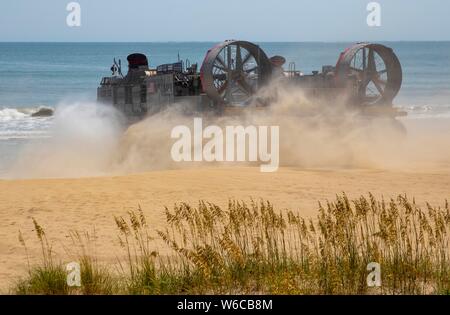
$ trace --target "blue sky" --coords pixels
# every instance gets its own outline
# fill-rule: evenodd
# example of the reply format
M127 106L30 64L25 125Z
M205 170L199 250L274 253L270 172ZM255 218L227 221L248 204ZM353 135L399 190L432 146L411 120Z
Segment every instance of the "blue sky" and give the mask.
M66 6L71 0L2 0L0 4L0 41L172 41L217 41L234 38L256 41L341 41L426 40L450 40L450 0L377 0L381 5L381 27L367 27L366 21L367 13L366 7L370 0L201 0L78 0L81 6L81 27L70 28L66 24Z

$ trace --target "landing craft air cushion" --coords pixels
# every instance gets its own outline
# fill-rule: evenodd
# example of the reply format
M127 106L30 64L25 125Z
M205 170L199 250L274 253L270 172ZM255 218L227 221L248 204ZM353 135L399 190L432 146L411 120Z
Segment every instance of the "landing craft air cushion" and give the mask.
M323 66L321 72L317 71L306 75L295 69L295 64L290 62L288 70L283 68L286 61L282 56L268 57L261 47L251 42L235 40L228 40L215 46L208 51L199 72L198 65L180 61L170 64L160 65L153 69L149 67L148 59L144 54L135 53L128 56L128 73L123 76L120 61L112 66L113 75L102 79L97 91L98 102L112 105L129 117L138 119L151 115L171 106L188 106L189 111L197 113L210 112L223 115L234 109L243 109L250 106L265 107L275 103L277 93L259 93L276 79L282 85L302 90L308 99L329 101L330 105L339 98L344 98L346 105L365 114L395 117L405 115L393 107L393 100L399 91L402 83L402 69L399 61L392 49L381 44L359 43L347 49L341 53L335 66Z

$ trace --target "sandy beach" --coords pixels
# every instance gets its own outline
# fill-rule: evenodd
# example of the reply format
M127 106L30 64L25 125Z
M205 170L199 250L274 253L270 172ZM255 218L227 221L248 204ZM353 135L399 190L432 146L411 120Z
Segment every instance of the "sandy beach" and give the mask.
M417 204L424 205L428 202L436 206L443 205L446 198L450 200L450 171L443 169L436 169L432 171L386 171L369 169L329 170L319 170L282 167L277 173L261 173L258 167L216 167L179 170L156 171L126 176L62 179L2 180L0 186L0 276L1 291L5 292L11 284L27 271L27 262L25 252L18 239L19 229L23 233L32 261L37 261L40 257L40 249L33 230L32 217L44 227L56 253L65 259L65 248L70 245L69 231L96 231L97 239L97 253L101 261L114 262L119 248L114 220L114 216L125 215L128 210L136 209L140 205L150 221L151 227L155 229L164 229L164 206L170 207L177 202L189 202L194 204L199 200L206 200L225 207L229 198L249 201L251 197L269 199L277 208L298 210L303 216L312 216L316 214L318 201L325 201L344 191L352 198L371 192L377 197L390 198L402 193L415 198Z
M403 193L423 207L427 202L436 207L445 205L445 199L450 199L450 150L447 144L450 133L448 119L412 119L403 121L408 134L400 142L395 133L381 123L352 129L343 119L331 125L327 119L319 120L314 127L300 119L279 119L282 128L280 153L281 165L277 172L261 173L259 165L206 163L177 165L167 156L172 142L167 136L173 123L164 117L155 116L133 126L120 138L112 132L97 132L110 126L101 121L100 127L80 129L79 124L69 133L64 133L42 145L32 145L22 152L9 179L0 180L0 291L6 293L15 281L27 274L27 255L18 238L20 230L25 240L31 265L38 263L42 255L40 245L34 231L33 218L42 226L57 258L66 264L74 256L70 235L73 231L95 233L95 254L101 263L114 267L125 252L120 247L114 216L126 216L128 211L141 207L155 236L155 250L164 255L174 253L157 238L156 231L166 229L164 207L172 208L175 203L187 202L195 206L200 199L226 207L229 199L248 201L262 199L271 201L276 209L299 211L303 217L316 216L319 202L325 202L344 192L352 199L372 192L378 200L394 198Z

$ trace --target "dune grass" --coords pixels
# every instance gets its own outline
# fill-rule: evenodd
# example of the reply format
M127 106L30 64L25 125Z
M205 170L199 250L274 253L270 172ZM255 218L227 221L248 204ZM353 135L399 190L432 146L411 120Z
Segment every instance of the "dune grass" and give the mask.
M19 232L19 240L27 253L28 267L28 273L27 278L18 282L13 291L18 294L41 294L54 295L69 294L69 288L66 282L67 275L62 263L55 262L51 246L49 243L44 230L33 217L34 229L41 245L42 261L40 265L30 267L27 247L21 232Z
M427 207L425 211L404 196L399 196L395 199L378 201L371 195L350 201L344 193L331 203L319 204L317 218L303 219L298 213L286 210L277 211L269 201L248 202L230 201L226 210L202 200L196 208L186 203L176 205L172 211L166 208L166 229L159 231L152 231L140 206L126 216L115 218L124 259L120 261L118 270L112 271L101 264L83 248L79 256L82 283L80 288L67 287L66 272L62 264L56 263L42 228L34 221L37 235L41 243L44 260L41 265L31 267L27 276L11 290L18 294L450 294L450 212L448 202L441 208ZM380 263L382 283L381 287L373 288L367 286L368 266L372 262ZM155 249L154 237L160 238L173 251L173 255L161 257ZM79 234L74 234L76 243L83 244Z

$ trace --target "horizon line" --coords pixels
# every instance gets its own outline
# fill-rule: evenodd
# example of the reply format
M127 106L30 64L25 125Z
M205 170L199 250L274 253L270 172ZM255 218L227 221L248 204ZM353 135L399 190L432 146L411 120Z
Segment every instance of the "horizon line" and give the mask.
M141 44L150 43L162 43L166 44L177 43L213 43L222 42L224 41L202 40L189 40L187 41L0 41L0 43L64 43L96 43L94 44L103 43L107 44L114 43L112 44L129 43L137 43ZM320 40L294 41L279 41L255 40L252 42L265 43L346 43L369 42L450 42L450 38L445 40L372 40L347 40L325 41ZM239 40L245 40L241 39L236 39Z

